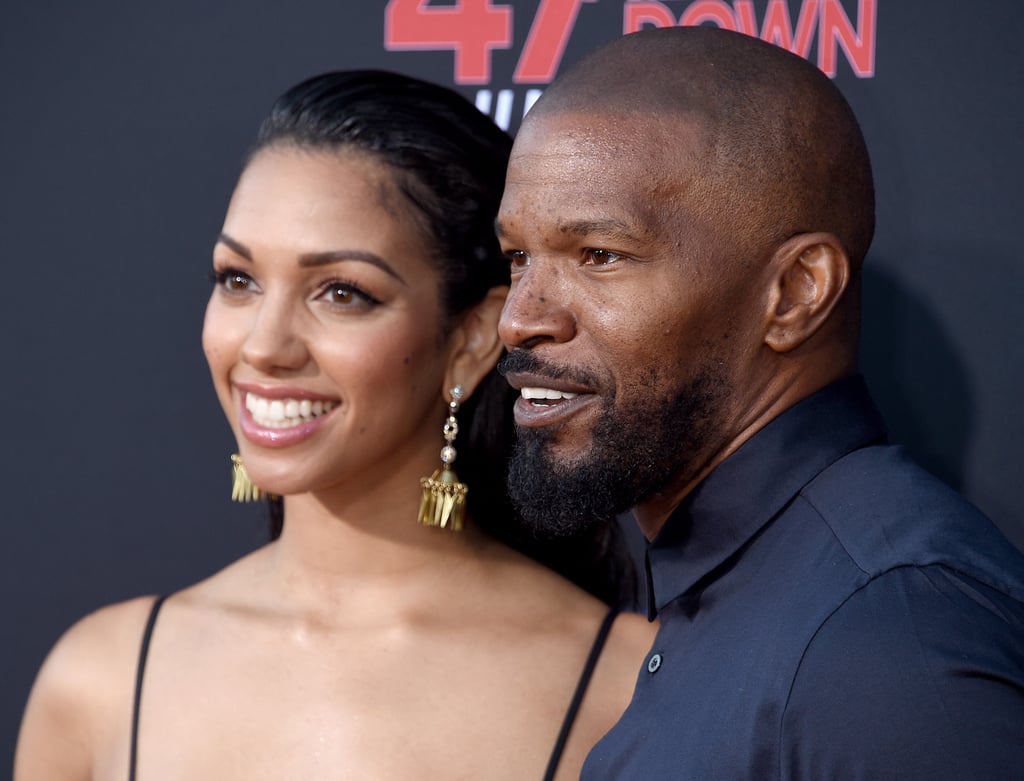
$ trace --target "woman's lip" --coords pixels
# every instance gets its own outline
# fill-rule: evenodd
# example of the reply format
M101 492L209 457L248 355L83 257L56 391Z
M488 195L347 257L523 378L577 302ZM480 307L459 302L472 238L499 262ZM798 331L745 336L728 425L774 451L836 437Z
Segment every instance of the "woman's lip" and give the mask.
M519 396L514 405L514 420L517 425L528 428L537 428L561 424L595 402L597 397L593 394L581 394L569 399L565 399L550 403L539 404Z
M268 399L280 399L293 398L299 400L308 399L312 401L337 401L336 398L314 392L304 388L288 386L266 386L254 383L241 383L235 382L234 387L244 394L250 393Z
M316 434L336 411L337 407L314 418L285 428L271 428L260 425L253 418L249 410L244 406L244 394L239 407L239 424L242 435L250 442L260 446L272 448L287 447L298 443Z

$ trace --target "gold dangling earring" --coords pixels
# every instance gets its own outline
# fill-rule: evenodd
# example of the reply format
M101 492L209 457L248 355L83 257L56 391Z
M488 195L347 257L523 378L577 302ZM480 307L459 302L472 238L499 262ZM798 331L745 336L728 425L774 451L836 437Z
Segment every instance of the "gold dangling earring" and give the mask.
M266 496L265 492L254 484L249 477L242 460L240 454L232 454L231 459L233 466L233 481L231 499L238 502L248 502L260 500Z
M460 531L463 527L465 504L468 487L459 481L451 465L455 461L456 453L453 443L458 433L458 424L455 416L464 392L461 385L456 385L450 391L449 414L443 428L443 434L447 444L441 449L440 456L443 466L433 472L431 476L419 479L423 490L417 521L425 525L446 528L452 531Z

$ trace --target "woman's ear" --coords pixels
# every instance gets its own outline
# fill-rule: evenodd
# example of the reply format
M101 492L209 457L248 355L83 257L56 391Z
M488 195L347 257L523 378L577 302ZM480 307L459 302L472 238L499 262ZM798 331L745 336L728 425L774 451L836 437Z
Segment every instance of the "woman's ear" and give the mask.
M772 256L771 264L774 269L765 337L765 343L775 351L781 353L789 352L804 343L820 330L829 318L849 285L851 274L849 257L838 238L831 233L818 232L797 235L783 243Z
M444 387L446 400L447 390L458 384L464 388L464 398L468 398L480 382L496 364L503 347L498 335L498 321L508 290L508 286L498 286L490 289L484 298L466 312L457 326L449 337L450 349Z

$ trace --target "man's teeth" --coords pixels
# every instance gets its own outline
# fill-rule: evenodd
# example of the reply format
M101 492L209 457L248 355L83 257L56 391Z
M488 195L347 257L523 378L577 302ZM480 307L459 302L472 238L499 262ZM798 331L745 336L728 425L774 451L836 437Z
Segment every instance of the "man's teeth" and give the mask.
M539 387L525 387L521 389L521 396L527 400L566 400L574 398L579 394L547 388Z
M282 399L268 399L247 392L244 404L255 422L260 426L272 428L285 428L309 421L333 409L338 403L331 401L286 398Z

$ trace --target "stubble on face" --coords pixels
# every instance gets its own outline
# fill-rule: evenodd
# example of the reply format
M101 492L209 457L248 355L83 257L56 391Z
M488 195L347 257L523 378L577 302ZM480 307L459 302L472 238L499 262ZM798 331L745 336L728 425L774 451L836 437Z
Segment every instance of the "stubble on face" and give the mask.
M569 536L614 520L619 515L672 486L684 484L700 470L714 441L724 407L732 392L724 362L710 359L692 371L667 394L652 390L663 386L665 371L681 371L681 367L649 367L636 381L637 387L602 397L599 421L591 431L589 444L570 457L556 457L552 449L560 428L517 428L517 442L510 464L508 481L511 498L525 523L539 536ZM511 372L528 372L558 376L559 372L525 350L516 349L503 358L502 369ZM626 396L638 400L625 405L616 400Z

